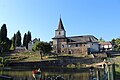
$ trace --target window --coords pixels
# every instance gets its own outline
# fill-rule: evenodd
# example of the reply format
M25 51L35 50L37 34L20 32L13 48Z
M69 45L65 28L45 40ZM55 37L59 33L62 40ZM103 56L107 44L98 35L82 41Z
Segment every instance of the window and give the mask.
M60 33L59 31L59 35L62 35Z
M68 47L71 47L71 45L68 45Z
M74 45L77 47L79 47L79 44Z
M66 46L62 45L62 49L63 48Z
M64 51L60 51L63 53L64 53Z

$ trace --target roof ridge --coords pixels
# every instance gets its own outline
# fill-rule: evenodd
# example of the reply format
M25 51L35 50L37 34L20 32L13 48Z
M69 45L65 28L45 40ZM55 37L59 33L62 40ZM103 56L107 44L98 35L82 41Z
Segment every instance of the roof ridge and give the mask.
M91 36L95 37L92 35L81 35L79 36L70 36L73 37L82 37ZM69 37L68 36L68 38L69 38Z

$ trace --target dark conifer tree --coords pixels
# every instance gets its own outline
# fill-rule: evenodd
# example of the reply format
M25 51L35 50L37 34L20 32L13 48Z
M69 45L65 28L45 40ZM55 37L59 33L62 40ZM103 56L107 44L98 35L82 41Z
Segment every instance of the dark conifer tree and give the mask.
M23 40L23 46L25 46L27 50L28 48L28 44L31 40L31 32L29 30L27 34L25 32Z
M7 31L6 24L3 24L1 28L0 34L1 34L0 38L1 36L1 42L5 42L7 38Z
M1 28L0 30L0 43L1 41Z
M13 41L13 45L15 46L16 45L15 42L16 38L16 34L14 32Z
M15 42L16 38L16 34L15 33L11 40L12 42L12 46L15 50L15 44L16 46Z
M21 46L21 34L19 30L18 31L16 34L16 40L15 41L16 47Z
M31 33L32 32L28 31L28 44L31 40Z
M28 39L28 35L27 33L25 41L26 49L28 49L28 41L29 43Z
M10 48L11 44L11 40L10 42L9 38L7 38L7 29L6 24L3 24L0 31L0 45L2 49L1 53L2 52L8 52Z
M26 40L27 34L25 32L23 39L23 46L26 46Z

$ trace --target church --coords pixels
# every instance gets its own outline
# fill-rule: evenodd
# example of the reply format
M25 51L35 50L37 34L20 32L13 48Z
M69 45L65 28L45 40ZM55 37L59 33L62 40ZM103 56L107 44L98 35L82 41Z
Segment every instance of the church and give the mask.
M83 35L77 36L67 37L66 35L66 31L63 24L62 19L60 18L57 30L55 30L55 37L51 39L53 39L53 48L54 52L59 54L60 53L76 54L87 54L91 52L98 52L99 50L99 43L97 38L92 35L85 35L81 36Z

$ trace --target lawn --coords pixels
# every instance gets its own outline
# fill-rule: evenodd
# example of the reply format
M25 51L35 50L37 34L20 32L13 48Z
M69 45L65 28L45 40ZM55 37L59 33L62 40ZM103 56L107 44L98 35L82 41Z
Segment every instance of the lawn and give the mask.
M34 62L34 61L41 61L41 57L38 50L38 52L19 52L19 53L12 53L10 55L1 55L4 56L5 59L9 60L9 61L17 61L17 62ZM47 55L45 56L44 54L43 57L42 57L43 59L42 59L42 62L43 60L55 60L56 58L53 57L54 55L49 56ZM53 58L52 58L53 57Z
M37 52L22 52L18 53L13 53L9 55L3 57L11 61L40 61L40 57L41 58L39 53Z

